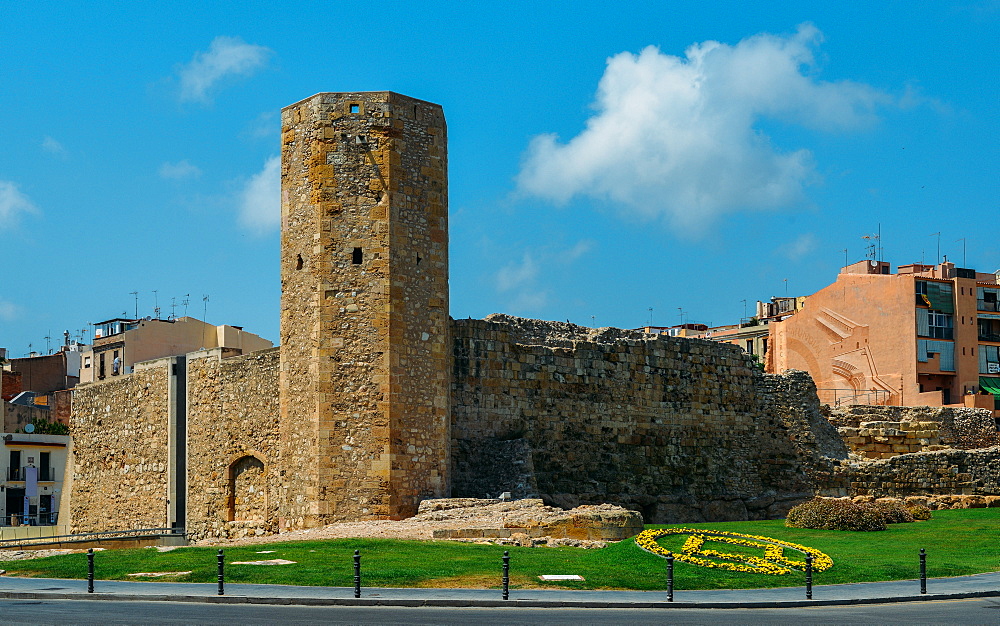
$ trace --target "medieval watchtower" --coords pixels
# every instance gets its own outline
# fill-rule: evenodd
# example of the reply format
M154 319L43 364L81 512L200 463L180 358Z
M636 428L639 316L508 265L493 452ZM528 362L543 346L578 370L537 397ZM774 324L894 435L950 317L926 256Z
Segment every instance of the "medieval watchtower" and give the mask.
M282 110L282 174L280 438L286 467L282 479L283 525L315 525L344 519L399 518L414 514L420 498L448 495L449 432L447 168L446 127L441 106L389 92L321 93Z

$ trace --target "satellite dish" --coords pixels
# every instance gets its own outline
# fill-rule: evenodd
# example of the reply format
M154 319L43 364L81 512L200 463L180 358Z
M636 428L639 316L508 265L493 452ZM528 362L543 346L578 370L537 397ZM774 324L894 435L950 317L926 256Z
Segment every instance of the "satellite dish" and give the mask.
M35 428L36 427L32 424L27 424L24 428L25 432L30 434L34 432Z

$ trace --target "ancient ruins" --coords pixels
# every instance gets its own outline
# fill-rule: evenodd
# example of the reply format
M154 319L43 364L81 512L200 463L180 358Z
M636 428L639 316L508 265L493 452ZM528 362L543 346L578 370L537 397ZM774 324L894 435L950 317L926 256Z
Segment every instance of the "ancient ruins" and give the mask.
M348 520L398 519L414 515L425 500L445 497L492 498L503 492L565 508L608 503L639 511L648 523L775 518L811 495L920 496L931 494L999 495L996 430L988 410L918 415L875 407L865 414L832 415L820 406L812 380L801 371L767 376L739 348L727 344L494 315L482 320L449 319L447 133L441 106L389 92L317 94L282 111L281 347L242 355L220 348L141 363L128 375L80 386L74 392L72 467L61 509L75 532L132 527L184 527L192 538L260 535Z

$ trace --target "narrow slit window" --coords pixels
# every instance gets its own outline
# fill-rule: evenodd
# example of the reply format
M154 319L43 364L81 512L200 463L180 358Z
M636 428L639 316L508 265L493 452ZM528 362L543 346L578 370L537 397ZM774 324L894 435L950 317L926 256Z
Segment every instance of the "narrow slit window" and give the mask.
M296 270L302 270L304 265L304 263L303 259L301 255L297 255L296 264Z
M363 255L362 248L358 247L354 247L352 254L352 264L358 265L362 264L363 259Z

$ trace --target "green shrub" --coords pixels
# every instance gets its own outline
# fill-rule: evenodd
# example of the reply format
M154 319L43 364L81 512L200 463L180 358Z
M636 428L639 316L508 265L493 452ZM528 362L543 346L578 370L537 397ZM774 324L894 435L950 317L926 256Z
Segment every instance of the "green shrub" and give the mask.
M784 524L789 527L831 530L872 531L886 530L885 516L877 506L869 503L859 503L849 499L816 498L799 505L790 510Z
M915 518L902 502L897 500L882 500L871 503L883 516L886 524L905 523L913 522Z
M924 505L913 503L905 504L905 507L914 520L927 520L931 519L931 509Z

